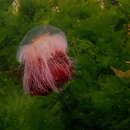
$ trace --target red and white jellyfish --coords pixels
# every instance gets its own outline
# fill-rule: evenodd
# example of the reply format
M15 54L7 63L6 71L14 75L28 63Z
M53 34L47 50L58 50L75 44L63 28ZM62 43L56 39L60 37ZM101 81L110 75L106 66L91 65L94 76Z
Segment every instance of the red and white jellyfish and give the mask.
M42 25L32 29L32 30L27 33L21 43L17 53L17 59L19 63L24 65L23 87L25 91L26 92L31 95L46 95L50 93L52 91L59 92L58 88L66 83L67 81L72 80L73 75L72 74L72 66L69 58L67 55L67 49L68 51L67 45L67 41L64 33L59 29L55 27L48 25Z

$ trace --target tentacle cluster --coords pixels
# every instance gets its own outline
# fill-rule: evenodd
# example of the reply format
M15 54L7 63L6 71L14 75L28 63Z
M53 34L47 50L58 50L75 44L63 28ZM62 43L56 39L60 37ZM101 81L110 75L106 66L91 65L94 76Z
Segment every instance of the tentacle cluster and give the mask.
M23 63L25 67L24 70L23 86L26 92L32 95L46 95L52 91L58 92L58 87L62 85L69 80L73 79L72 78L72 67L70 63L70 61L67 55L66 56L67 50L67 43L65 39L61 35L57 34L49 35L51 34L44 34L39 37L34 39L32 42L32 43L25 45L20 48L18 57L17 57L20 63Z

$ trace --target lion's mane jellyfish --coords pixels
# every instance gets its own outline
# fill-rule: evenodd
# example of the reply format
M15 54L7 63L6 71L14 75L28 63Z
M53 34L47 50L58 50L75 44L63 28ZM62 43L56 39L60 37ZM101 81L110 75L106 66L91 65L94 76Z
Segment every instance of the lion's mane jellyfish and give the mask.
M52 91L59 92L58 88L66 83L67 81L72 79L72 65L71 65L69 57L67 55L67 41L64 33L59 29L55 27L48 25L42 25L32 29L32 30L27 33L20 44L17 54L17 59L19 63L24 65L24 70L23 85L25 92L26 92L31 95L46 95L48 94Z

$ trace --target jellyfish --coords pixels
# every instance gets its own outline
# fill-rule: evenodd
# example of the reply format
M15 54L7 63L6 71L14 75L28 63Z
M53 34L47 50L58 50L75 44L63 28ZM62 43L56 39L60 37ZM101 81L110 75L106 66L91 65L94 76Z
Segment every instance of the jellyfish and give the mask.
M64 84L73 78L72 67L71 61L69 57L67 55L68 49L66 37L64 32L62 32L59 28L51 26L52 25L41 25L39 26L34 28L29 31L25 36L21 42L18 49L17 54L17 58L18 62L24 66L23 87L26 93L30 95L47 95L51 92L54 91L58 93L59 91L59 87L63 86Z

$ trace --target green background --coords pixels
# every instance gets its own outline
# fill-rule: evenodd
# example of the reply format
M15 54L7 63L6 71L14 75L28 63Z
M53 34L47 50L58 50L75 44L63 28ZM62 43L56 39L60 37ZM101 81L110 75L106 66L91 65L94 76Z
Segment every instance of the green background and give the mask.
M127 28L130 23L130 0L104 0L104 9L100 9L100 3L95 0L19 0L20 4L19 12L13 14L13 9L11 6L12 0L0 0L0 130L130 130L130 84L129 80L121 80L110 70L110 66L113 66L124 71L130 69L130 64L126 64L123 62L130 59L130 36L128 36ZM19 64L16 60L16 53L20 42L29 29L41 24L49 24L58 27L63 30L66 34L69 46L69 50L68 54L72 59L74 66L74 79L66 84L67 85L61 87L61 92L58 94L52 93L47 96L31 96L25 95L22 86L22 78L19 78L13 68L18 68Z

